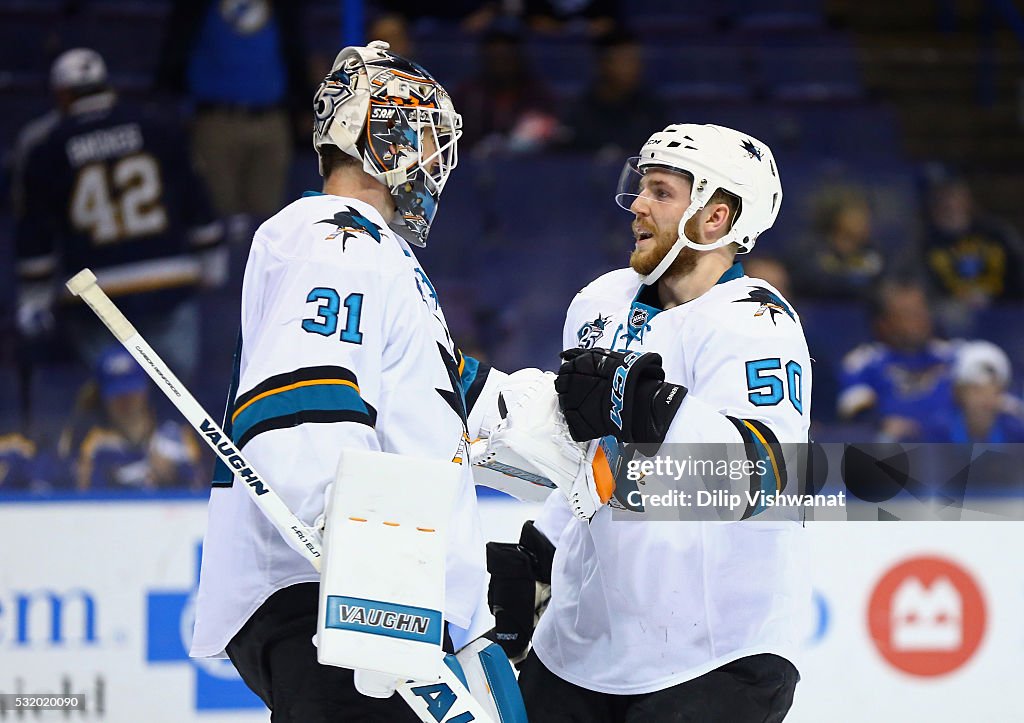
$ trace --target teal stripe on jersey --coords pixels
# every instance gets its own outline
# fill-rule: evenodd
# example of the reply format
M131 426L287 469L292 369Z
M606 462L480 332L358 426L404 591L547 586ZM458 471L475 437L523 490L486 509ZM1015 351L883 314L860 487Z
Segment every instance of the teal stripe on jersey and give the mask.
M322 423L345 421L374 425L375 411L363 401L356 389L346 384L321 383L271 392L247 405L235 418L232 437L239 449L256 435L274 429L293 427L307 422Z
M765 468L765 475L759 475L756 470L750 475L750 494L756 494L759 490L769 495L785 488L787 477L784 459L776 436L767 426L756 420L743 420L727 415L726 418L734 425L742 440L748 460L755 464L762 463L758 468ZM767 508L760 501L756 507L747 509L744 518L761 513Z
M761 476L761 483L760 488L767 495L774 495L778 488L779 481L775 473L775 467L768 449L755 435L751 435L751 441L757 458L763 462L766 473ZM764 506L759 504L755 512L756 513L763 511Z
M461 385L464 392L472 386L478 374L480 364L478 360L470 356L463 356L463 367L460 376Z

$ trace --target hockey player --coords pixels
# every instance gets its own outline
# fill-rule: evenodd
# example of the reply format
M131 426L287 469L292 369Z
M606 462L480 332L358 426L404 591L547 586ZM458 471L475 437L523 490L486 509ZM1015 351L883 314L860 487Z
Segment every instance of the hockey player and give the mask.
M437 295L413 248L425 245L440 194L456 162L461 120L444 89L425 69L388 51L386 42L342 49L315 96L314 142L324 179L322 192L308 192L258 227L244 274L240 343L227 417L234 442L273 484L287 506L311 527L324 510L326 490L347 447L443 460L462 467L462 481L448 537L445 616L448 623L467 629L484 585L484 555L468 458L467 413L459 374L471 367L482 384L487 374L472 360L463 360L451 340ZM213 482L191 654L196 657L230 657L248 686L273 710L274 721L417 720L398 696L371 699L358 693L352 670L319 665L311 639L316 632L319 576L276 532L239 483L226 473Z
M635 244L628 268L606 274L585 287L570 304L564 329L563 364L554 384L570 435L615 460L638 442L669 455L673 443L741 443L771 464L769 474L750 483L775 488L787 475L777 444L807 442L812 372L799 316L776 288L745 274L735 255L751 251L759 235L773 225L783 196L777 166L767 145L748 135L714 125L673 125L653 135L624 169L616 201L632 213ZM489 546L490 602L496 612L498 637L513 657L524 652L550 575L550 601L533 635L533 650L523 662L519 679L530 721L779 721L787 714L799 676L787 653L809 592L799 557L800 527L793 522L632 522L613 519L611 505L630 509L620 490L607 506L589 474L558 482L565 494L551 494L536 524L526 524L520 545ZM490 438L493 446L511 428L527 408L513 404ZM532 425L557 437L557 426Z
M199 312L196 288L219 285L225 277L227 265L221 224L215 219L201 183L181 148L186 144L182 130L166 119L122 105L110 85L103 57L91 49L74 48L58 56L51 69L51 83L60 112L56 120L41 127L23 162L23 178L15 180L19 188L16 231L19 331L28 338L42 335L52 327L56 278L90 265L102 285L182 378L190 378L198 358ZM67 304L62 320L78 354L93 368L110 342L109 333L82 303Z

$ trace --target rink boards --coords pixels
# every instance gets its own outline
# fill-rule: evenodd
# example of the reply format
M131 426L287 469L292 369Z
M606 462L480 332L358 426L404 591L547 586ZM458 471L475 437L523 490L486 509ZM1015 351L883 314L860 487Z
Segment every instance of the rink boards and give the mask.
M0 503L0 692L85 694L85 710L69 719L117 721L266 721L269 715L241 683L228 661L194 661L187 658L201 539L206 521L206 502L193 498ZM1015 718L1017 673L1024 662L1024 565L1020 564L1024 523L819 523L804 530L815 593L798 662L803 679L788 721L1007 720ZM490 539L512 540L536 508L488 496L481 501L485 532ZM12 711L0 710L0 720L22 720ZM64 718L51 712L39 720Z

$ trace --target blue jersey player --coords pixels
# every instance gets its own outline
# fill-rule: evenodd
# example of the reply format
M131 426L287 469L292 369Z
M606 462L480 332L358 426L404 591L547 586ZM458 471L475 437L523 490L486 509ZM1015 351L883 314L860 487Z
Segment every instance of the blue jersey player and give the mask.
M199 315L193 297L198 284L212 282L225 264L213 255L223 235L189 161L186 140L176 126L122 106L109 86L104 61L95 51L82 48L67 51L55 61L50 78L62 116L32 147L24 161L20 184L22 201L16 229L17 270L19 283L19 328L30 337L44 329L55 301L57 282L86 266L93 268L102 286L178 374L188 378L194 364ZM93 366L110 336L87 309L68 305L66 320L72 343L86 362Z

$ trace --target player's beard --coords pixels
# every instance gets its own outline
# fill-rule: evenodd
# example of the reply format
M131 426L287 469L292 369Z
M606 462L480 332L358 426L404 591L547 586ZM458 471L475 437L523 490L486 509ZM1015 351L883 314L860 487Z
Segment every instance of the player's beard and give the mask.
M645 250L636 249L631 253L629 261L631 268L639 274L643 276L650 274L665 257L675 243L678 237L677 230L670 232L656 232L652 238L655 242L654 246ZM663 276L685 276L695 268L700 252L684 245ZM694 238L697 226L696 217L689 219L686 227L687 237ZM652 230L642 224L634 224L634 229Z

